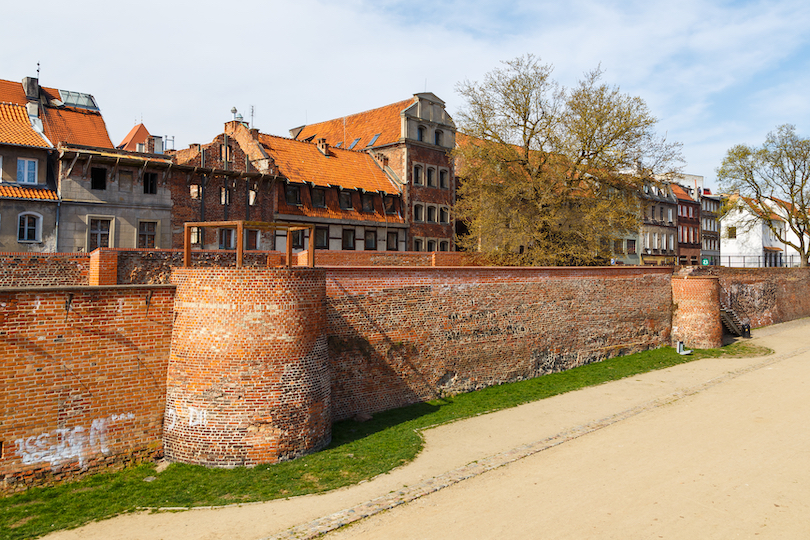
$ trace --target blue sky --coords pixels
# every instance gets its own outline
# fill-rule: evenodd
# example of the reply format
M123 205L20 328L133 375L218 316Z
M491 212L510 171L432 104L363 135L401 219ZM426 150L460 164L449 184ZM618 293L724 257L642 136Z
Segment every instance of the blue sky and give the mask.
M153 134L174 136L177 148L212 140L236 106L247 120L254 106L254 126L270 134L287 135L290 128L382 106L428 89L446 101L451 115L462 105L455 84L465 79L478 80L501 61L531 52L553 66L556 80L570 87L585 73L601 64L607 82L644 99L659 121L658 132L684 144L685 172L706 176L707 185L715 188L715 172L728 148L738 143L761 144L768 132L783 123L796 124L799 135L810 136L810 31L810 5L805 1L606 1L532 2L389 0L210 1L125 3L79 0L67 4L45 0L32 7L20 2L4 8L6 21L17 21L0 32L0 78L15 80L34 74L40 61L42 85L94 94L101 108L113 141L118 143L135 123L142 120Z

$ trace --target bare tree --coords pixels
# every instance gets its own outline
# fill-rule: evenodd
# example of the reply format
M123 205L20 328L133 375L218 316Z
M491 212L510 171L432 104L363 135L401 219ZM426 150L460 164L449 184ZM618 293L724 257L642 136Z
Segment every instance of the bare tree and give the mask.
M458 240L465 249L480 251L498 264L582 265L597 264L609 257L612 240L638 230L640 215L637 193L643 182L658 175L677 172L681 146L654 135L656 121L641 98L629 96L602 82L600 69L587 73L575 88L566 91L551 78L552 66L541 64L538 58L528 55L507 62L487 74L481 83L464 81L456 87L467 103L455 117L460 130L456 152L457 172L461 180L456 212L469 231Z
M730 200L730 207L748 207L746 226L765 225L780 242L792 247L800 254L801 266L807 266L810 253L810 244L808 237L810 228L810 140L798 137L793 125L786 124L769 133L762 147L738 145L729 149L718 171L718 179L723 190L741 195ZM785 227L780 226L780 222L785 222Z

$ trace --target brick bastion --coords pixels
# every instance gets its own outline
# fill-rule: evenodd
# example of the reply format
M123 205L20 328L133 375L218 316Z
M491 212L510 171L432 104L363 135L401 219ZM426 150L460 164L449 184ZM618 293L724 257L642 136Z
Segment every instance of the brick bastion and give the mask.
M172 282L177 286L174 311L175 317L166 381L167 385L163 443L166 457L173 461L220 467L247 466L293 458L326 447L331 437L330 381L325 328L325 270L310 268L176 268L172 274Z

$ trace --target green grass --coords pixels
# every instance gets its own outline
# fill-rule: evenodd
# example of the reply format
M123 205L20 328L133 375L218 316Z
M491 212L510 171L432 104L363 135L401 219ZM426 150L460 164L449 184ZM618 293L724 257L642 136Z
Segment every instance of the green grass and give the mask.
M333 425L333 443L321 452L281 464L226 470L179 464L173 464L159 474L151 464L134 467L119 472L99 474L79 481L48 488L38 488L0 499L0 539L28 539L145 507L182 507L216 505L269 500L325 491L352 484L386 472L412 460L422 448L421 429L510 407L590 386L707 357L762 355L771 351L739 342L721 349L697 350L690 356L681 356L669 347L611 359L525 381L492 387L474 392L379 413L367 422L342 421ZM144 481L149 476L157 477L153 482Z

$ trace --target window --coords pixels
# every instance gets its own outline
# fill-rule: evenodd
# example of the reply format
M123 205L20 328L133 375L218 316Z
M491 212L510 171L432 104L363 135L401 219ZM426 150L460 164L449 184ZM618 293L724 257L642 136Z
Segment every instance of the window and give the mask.
M448 177L448 171L446 170L440 170L439 173L439 187L443 189L445 189L449 188Z
M387 234L386 245L386 249L389 251L398 251L398 231L389 231Z
M143 190L144 194L157 194L157 173L152 172L148 172L144 174Z
M653 249L658 249L660 248L659 241L659 234L657 233L653 233Z
M325 190L322 188L312 188L312 201L313 207L322 208L326 208L326 199Z
M105 168L95 167L91 167L91 189L98 190L106 190L106 181L107 171Z
M90 235L88 251L93 251L98 248L106 247L110 247L111 219L96 219L90 218Z
M339 192L339 202L340 208L345 210L349 210L353 209L352 200L352 192L343 190Z
M189 188L189 195L190 199L195 200L196 200L200 199L201 195L201 186L199 185L190 185ZM120 188L120 181L119 179L119 190Z
M315 249L328 249L329 231L328 227L316 227L315 232Z
M673 215L672 208L668 208L667 211L668 218L668 222L671 223L673 222Z
M17 182L23 184L37 184L37 167L38 163L37 160L18 158L17 161Z
M257 201L258 195L258 190L256 187L252 187L254 188L249 189L248 198L248 205L251 206L255 206Z
M296 185L289 185L289 184L285 186L285 200L288 205L301 205L300 186Z
M688 217L692 218L693 216L693 208L694 207L690 206L688 208Z
M377 250L377 236L375 230L366 230L364 236L364 250Z
M193 245L201 245L203 241L202 228L200 227L191 227L190 236L190 243Z
M385 210L386 214L397 214L395 197L390 195L384 197Z
M230 190L226 187L222 186L224 187L220 187L220 201L221 205L229 205L230 194Z
M143 221L138 224L138 248L145 248L152 249L156 247L156 240L157 222Z
M348 149L353 149L357 144L360 140L360 138L357 138L353 140L353 141L348 147Z
M381 134L382 133L379 133L375 134L367 145L367 147L369 147L373 146L376 141L377 141Z
M636 240L634 239L628 239L627 242L627 253L630 254L636 254Z
M438 146L441 146L442 142L442 133L439 129L434 132L434 144Z
M219 249L223 249L230 250L235 248L235 236L236 232L235 229L219 229Z
M674 234L670 234L669 237L669 249L670 251L674 251L675 247L675 236Z
M423 251L423 240L421 239L414 239L414 251Z
M304 249L304 230L296 230L290 232L292 243L292 249Z
M428 240L427 243L427 250L428 252L432 252L436 251L436 241L434 240Z
M421 185L423 184L422 173L422 167L418 165L414 166L413 175L413 183L416 185Z
M436 221L436 207L434 206L428 206L427 209L427 222L430 223L435 223Z
M33 213L25 213L19 215L18 224L18 242L39 242L41 239L41 216Z
M449 211L446 207L441 207L439 210L439 222L442 223L449 223Z
M419 141L424 141L425 137L425 129L422 125L417 127L416 140Z
M660 221L664 222L664 207L660 205L659 210Z
M447 241L441 241L439 244L439 251L449 251L449 242Z
M414 215L414 221L419 222L425 221L424 220L424 206L420 204L415 204L413 209Z
M363 212L374 212L374 205L373 194L369 193L363 193L361 196L361 204Z
M355 229L343 229L342 234L342 249L347 250L355 250Z
M245 236L245 250L254 250L258 249L258 230L247 230L244 232Z
M432 187L436 187L436 180L435 169L431 167L427 168L427 175L426 173L427 178L426 180L427 186Z

